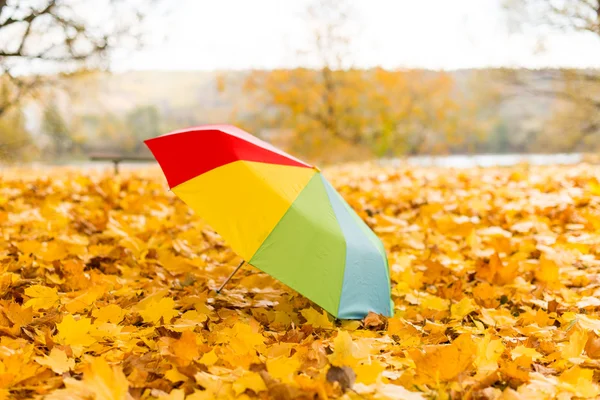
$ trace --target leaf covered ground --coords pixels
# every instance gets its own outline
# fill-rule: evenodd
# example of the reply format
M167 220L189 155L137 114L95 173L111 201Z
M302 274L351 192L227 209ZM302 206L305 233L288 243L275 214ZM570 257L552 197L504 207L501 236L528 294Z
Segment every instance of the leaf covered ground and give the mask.
M252 267L244 267L219 296L213 291L240 261L221 239L166 188L163 176L156 170L140 170L115 177L109 174L62 169L46 170L4 170L0 180L0 398L94 399L318 399L337 398L360 399L459 399L599 398L600 392L600 166L580 165L567 167L527 167L458 170L345 166L324 171L334 185L384 241L389 256L395 316L389 320L372 314L363 321L335 321L309 301Z

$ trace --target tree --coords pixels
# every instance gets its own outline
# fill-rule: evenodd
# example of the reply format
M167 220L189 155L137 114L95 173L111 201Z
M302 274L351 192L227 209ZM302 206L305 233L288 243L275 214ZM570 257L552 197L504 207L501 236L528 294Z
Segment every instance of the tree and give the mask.
M380 68L369 70L329 70L325 74L320 70L300 68L290 70L254 71L246 83L246 90L255 96L258 107L257 113L247 117L244 123L254 123L256 129L261 127L289 129L295 133L291 144L295 151L318 158L331 160L335 155L394 156L402 154L441 153L464 150L468 139L483 136L489 127L485 122L489 117L480 111L489 105L472 96L459 92L451 75L443 72L431 72L419 70L388 70ZM335 82L333 90L328 82Z
M504 0L504 6L509 12L510 21L514 27L529 27L540 28L544 25L553 28L565 31L578 32L588 32L596 35L600 35L600 1L596 0Z
M45 109L43 114L42 127L44 133L50 138L55 155L59 157L63 156L72 150L74 142L71 136L70 131L65 121L58 108L54 103L50 103Z
M32 143L31 137L25 126L25 119L20 109L16 107L5 113L4 117L0 119L0 163L10 163L16 161L29 159L35 156L37 149Z
M106 66L106 62L113 50L127 46L139 44L142 34L139 23L149 10L151 5L156 0L100 0L91 5L89 1L77 0L0 0L0 90L7 95L0 97L0 117L24 97L49 84L55 82L47 73L72 73Z
M530 91L542 96L549 96L555 99L554 112L547 125L548 134L541 139L541 144L550 149L571 151L578 150L589 150L590 146L600 149L600 74L598 70L564 69L560 70L548 70L538 74L536 81L524 80L524 73L512 72L507 80L516 85L528 87ZM542 33L549 29L591 35L600 39L600 0L505 0L505 5L514 26L535 29Z
M126 118L126 122L129 133L134 143L132 150L139 150L143 145L143 140L160 135L162 133L160 127L160 117L159 112L156 106L139 106L127 114Z
M246 113L243 124L252 128L280 129L292 133L291 147L296 151L316 159L336 161L340 158L387 156L409 153L443 153L463 145L468 134L480 134L478 110L463 93L458 92L452 77L449 73L417 70L358 69L352 67L351 31L349 22L352 13L347 0L318 0L309 7L307 20L311 29L312 46L303 55L316 62L317 67L253 71L246 80L244 88L255 113Z
M113 113L106 113L100 118L100 122L98 128L97 136L93 142L94 142L95 147L104 148L108 148L112 150L116 147L120 147L131 150L136 145L132 137L126 133L128 128L126 124L121 117L116 115Z

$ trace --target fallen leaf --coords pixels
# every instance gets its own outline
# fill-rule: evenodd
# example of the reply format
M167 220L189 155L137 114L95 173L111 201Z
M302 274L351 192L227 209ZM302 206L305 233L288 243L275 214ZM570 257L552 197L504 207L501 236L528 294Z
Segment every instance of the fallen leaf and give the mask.
M345 392L353 387L356 379L356 375L352 369L347 366L339 367L335 366L331 366L327 372L326 378L328 382L333 383L335 382L340 385L343 392Z
M333 325L328 316L327 312L323 310L321 314L313 308L309 308L301 311L302 316L306 319L306 323L311 325L316 328L321 328L332 329Z
M371 329L380 330L385 329L387 323L387 319L382 315L370 311L363 321L364 328Z
M24 304L24 308L30 307L36 311L40 309L47 309L52 307L56 305L59 301L59 297L56 289L41 285L33 285L25 289L24 294L31 298Z
M237 379L236 380L233 385L233 389L237 397L238 396L247 390L250 390L256 394L268 390L262 378L258 373L252 372L246 372L243 376Z
M35 360L38 364L43 365L48 367L58 374L62 374L70 370L74 369L75 365L75 360L71 358L68 358L65 352L57 348L53 348L49 355L41 357L36 357Z
M157 301L153 301L147 305L144 309L139 312L145 322L156 324L162 318L165 323L169 323L171 319L180 314L174 309L175 303L173 299L169 298L162 298Z

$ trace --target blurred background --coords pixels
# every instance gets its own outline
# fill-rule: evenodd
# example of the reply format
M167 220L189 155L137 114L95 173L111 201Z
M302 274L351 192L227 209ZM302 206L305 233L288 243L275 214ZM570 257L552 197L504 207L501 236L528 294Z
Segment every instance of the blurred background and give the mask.
M0 0L0 163L86 164L94 154L116 154L142 159L149 156L142 140L174 130L206 123L231 123L312 162L329 163L375 159L438 162L444 165L513 163L528 157L541 163L572 162L593 158L600 146L600 1L596 0L400 0L219 0L11 0Z

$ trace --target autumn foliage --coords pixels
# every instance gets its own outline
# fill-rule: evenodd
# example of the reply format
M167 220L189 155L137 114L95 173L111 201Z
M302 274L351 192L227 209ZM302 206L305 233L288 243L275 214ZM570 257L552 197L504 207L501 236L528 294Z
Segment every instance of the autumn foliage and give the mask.
M317 70L302 68L262 71L252 71L244 82L244 92L249 104L243 105L244 115L240 117L245 126L267 127L292 132L287 143L281 144L301 154L320 160L335 161L405 154L442 153L458 149L464 149L467 143L474 143L490 129L492 120L481 113L495 101L490 88L486 88L486 97L473 87L468 95L460 91L453 78L449 73L418 70L356 69L344 69L322 68Z
M597 273L600 267L600 170L592 166L451 170L354 166L336 167L325 172L334 185L383 240L389 257L395 315L390 320L371 313L364 321L334 321L318 307L262 272L245 266L219 295L213 291L240 261L215 232L167 190L158 170L130 172L120 176L71 170L33 171L3 171L0 187L0 398L94 399L188 399L269 398L276 399L379 398L385 399L468 398L472 399L591 398L599 397L600 323Z

